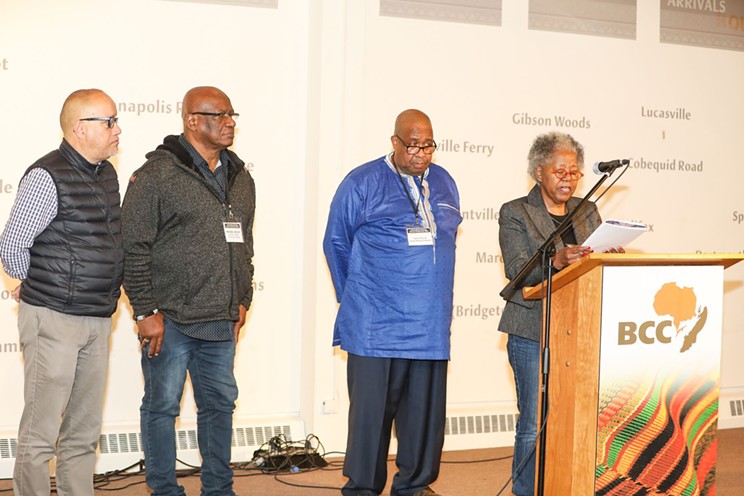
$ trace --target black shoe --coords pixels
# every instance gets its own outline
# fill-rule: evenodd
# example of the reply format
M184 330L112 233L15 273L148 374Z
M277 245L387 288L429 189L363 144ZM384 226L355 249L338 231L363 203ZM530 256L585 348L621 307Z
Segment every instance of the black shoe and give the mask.
M356 492L348 493L349 494L355 496L380 496L379 493L375 492L371 490L364 490L361 492ZM342 492L343 494L347 494L347 489L343 489Z

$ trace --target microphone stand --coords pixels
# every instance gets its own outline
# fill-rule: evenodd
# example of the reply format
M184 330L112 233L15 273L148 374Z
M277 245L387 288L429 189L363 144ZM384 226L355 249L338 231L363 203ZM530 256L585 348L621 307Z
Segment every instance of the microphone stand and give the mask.
M541 401L539 416L541 422L544 426L539 439L539 461L538 465L536 495L542 496L544 492L544 467L547 423L545 421L548 412L550 351L550 326L552 295L552 282L553 268L550 262L550 256L555 250L554 242L570 226L572 221L581 210L588 200L614 171L614 170L603 173L601 178L583 198L574 210L568 213L566 217L521 269L519 273L502 290L499 294L507 301L513 296L519 286L534 269L541 258L543 263L543 274L547 274L543 294L544 320L541 339L542 347L541 351L542 359L542 380Z

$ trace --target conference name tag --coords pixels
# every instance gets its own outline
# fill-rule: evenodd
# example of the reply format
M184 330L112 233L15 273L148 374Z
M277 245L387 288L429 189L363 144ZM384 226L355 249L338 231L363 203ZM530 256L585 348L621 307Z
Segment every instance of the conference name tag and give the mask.
M244 241L241 226L241 222L237 221L224 221L223 225L226 241L229 243L243 243Z
M426 246L433 245L433 239L430 228L421 226L414 227L408 227L406 228L408 243L409 246Z

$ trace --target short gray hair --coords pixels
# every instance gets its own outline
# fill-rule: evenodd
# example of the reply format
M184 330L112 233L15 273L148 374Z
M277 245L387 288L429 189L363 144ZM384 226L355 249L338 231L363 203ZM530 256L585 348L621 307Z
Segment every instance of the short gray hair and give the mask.
M550 163L555 153L559 150L569 150L575 152L577 157L578 167L581 171L584 165L584 150L582 145L571 136L569 134L557 132L550 132L538 136L535 138L528 154L528 173L534 180L538 180L534 171L539 167L544 167Z

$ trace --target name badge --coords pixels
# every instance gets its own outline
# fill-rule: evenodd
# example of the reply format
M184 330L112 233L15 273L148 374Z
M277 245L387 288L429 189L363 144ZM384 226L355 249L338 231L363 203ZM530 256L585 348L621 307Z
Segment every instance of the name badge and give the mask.
M223 227L226 241L229 243L243 243L244 241L241 226L241 222L237 221L223 221Z
M416 226L414 227L408 227L406 228L408 243L409 246L428 246L433 245L433 239L430 227Z

